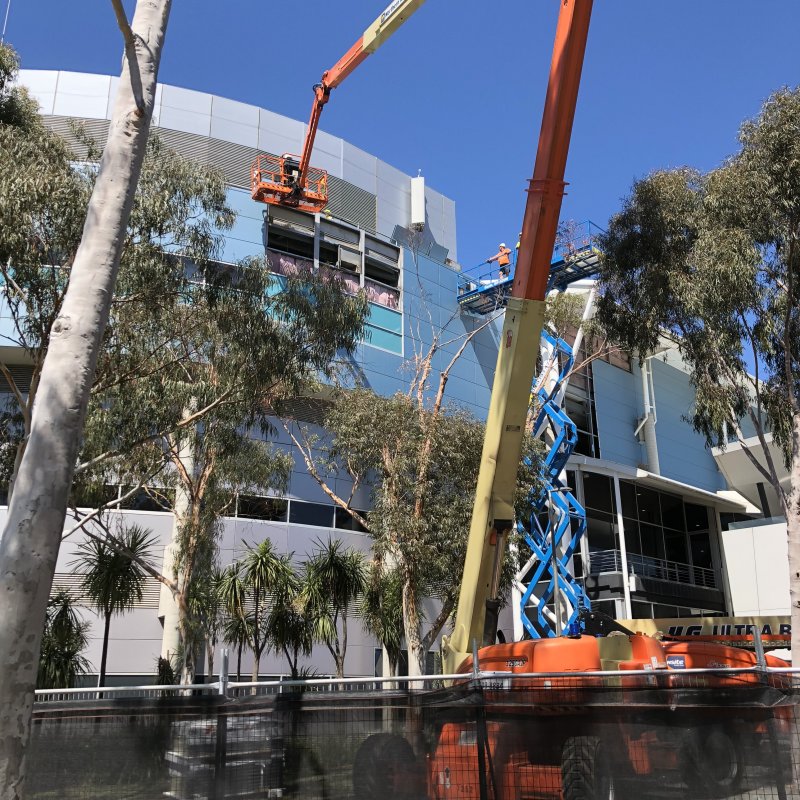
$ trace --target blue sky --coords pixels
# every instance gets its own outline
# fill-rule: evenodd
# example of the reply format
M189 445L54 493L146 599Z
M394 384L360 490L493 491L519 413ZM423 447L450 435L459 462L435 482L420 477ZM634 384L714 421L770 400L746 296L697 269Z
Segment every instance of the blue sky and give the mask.
M415 16L336 91L323 116L322 127L412 175L420 168L431 185L457 202L459 259L466 268L494 253L499 240L513 241L519 229L536 146L558 8L558 0L506 0L499 2L428 0ZM800 82L800 3L783 0L596 0L566 176L570 184L561 217L605 223L635 179L657 168L686 164L711 169L736 149L736 130L743 119L755 114L772 89ZM305 120L311 105L311 85L332 65L382 9L385 0L230 0L175 0L159 77L164 82L229 97ZM13 0L6 39L19 50L24 67L71 70L115 74L120 71L121 45L110 3L103 0Z

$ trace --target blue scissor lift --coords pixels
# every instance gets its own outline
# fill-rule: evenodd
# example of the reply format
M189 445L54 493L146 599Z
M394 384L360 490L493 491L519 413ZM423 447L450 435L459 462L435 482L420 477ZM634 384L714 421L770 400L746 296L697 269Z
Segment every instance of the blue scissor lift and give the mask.
M580 608L590 606L583 587L571 572L571 563L586 528L586 512L560 477L577 441L576 427L561 407L564 385L575 360L569 344L545 331L542 335L543 342L550 350L558 376L552 384L533 388L532 399L538 407L534 428L535 435L548 441L548 450L543 467L544 488L531 497L532 513L528 524L518 521L518 529L530 551L530 556L516 575L516 583L521 593L520 612L523 625L531 638L552 637L559 635L578 619ZM547 291L566 289L570 284L597 273L600 252L596 239L601 230L590 221L578 226L576 235L554 249ZM462 273L459 283L459 303L463 311L485 316L506 306L513 282L513 272L504 280L492 280L494 272L486 273L483 264L484 274L474 274L479 268ZM554 611L556 585L558 589L559 624Z

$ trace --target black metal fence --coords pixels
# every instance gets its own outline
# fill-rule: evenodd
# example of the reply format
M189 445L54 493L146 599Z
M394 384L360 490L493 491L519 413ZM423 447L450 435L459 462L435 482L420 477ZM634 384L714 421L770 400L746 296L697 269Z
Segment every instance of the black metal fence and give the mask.
M227 694L186 696L185 690L165 689L156 697L110 697L106 689L101 699L55 700L37 703L29 762L27 798L109 798L145 800L160 797L193 800L204 798L302 798L308 800L609 800L613 798L796 798L800 742L797 710L798 688L791 673L757 671L688 671L570 675L490 675L445 685L440 677L409 685L341 683L230 685Z

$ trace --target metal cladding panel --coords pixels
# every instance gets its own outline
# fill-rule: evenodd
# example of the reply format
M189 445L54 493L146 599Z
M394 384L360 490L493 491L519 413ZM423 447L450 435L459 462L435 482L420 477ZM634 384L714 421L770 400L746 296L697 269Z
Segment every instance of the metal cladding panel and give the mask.
M637 371L635 375L600 361L594 361L592 365L594 382L594 388L601 456L605 459L634 467L643 461L643 450L634 434L637 422L642 414L641 381Z
M106 142L110 123L104 119L76 120L70 117L55 115L51 116L44 116L42 120L45 126L62 138L80 161L87 156L87 147L75 133L76 125L82 128L90 139L94 140L99 147L104 147Z
M693 429L686 419L692 416L695 400L695 394L688 375L684 372L668 365L653 357L649 362L652 366L657 417L656 432L661 473L665 476L712 492L725 487L724 479L718 469L713 456L706 446L704 437Z
M328 188L329 192L329 198L328 205L333 215L369 230L375 230L377 226L377 217L376 196L335 176L329 176Z
M226 182L232 186L250 190L250 169L252 164L259 152L256 148L212 138L208 140L208 155L209 163L223 171Z

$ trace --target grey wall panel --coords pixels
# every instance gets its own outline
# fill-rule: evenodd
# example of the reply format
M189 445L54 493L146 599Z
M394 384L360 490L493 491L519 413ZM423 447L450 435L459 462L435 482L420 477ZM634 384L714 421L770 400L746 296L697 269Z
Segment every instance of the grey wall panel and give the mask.
M329 193L329 200L328 205L334 215L369 230L375 230L377 225L377 213L375 196L334 176L330 176L328 185Z
M185 111L210 117L212 112L212 106L213 96L209 94L164 84L161 100L162 108L166 108Z
M250 174L251 166L259 152L254 146L246 146L212 138L208 142L208 157L209 163L223 170L226 181L233 186L250 191Z
M18 82L26 87L31 95L39 104L41 113L45 115L52 114L55 100L59 72L54 70L29 70L21 69L19 73Z
M104 119L107 113L110 82L110 76L95 75L69 72L59 72L58 82L55 100L52 112L59 115Z
M239 145L250 147L256 149L258 141L258 129L257 127L236 122L217 117L212 115L210 125L210 135L214 138Z
M246 126L258 128L259 124L260 116L258 107L216 96L213 96L212 101L211 112L212 118L222 119Z
M161 126L168 129L194 134L200 136L210 136L211 114L201 113L179 109L166 105L162 105L159 121Z
M78 159L86 158L87 147L81 143L75 132L75 125L79 124L88 136L96 142L98 146L105 147L109 125L108 121L104 119L94 120L74 120L68 117L54 115L43 117L43 123L65 140Z

